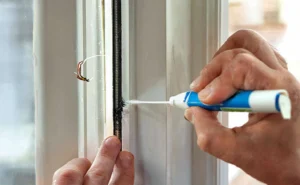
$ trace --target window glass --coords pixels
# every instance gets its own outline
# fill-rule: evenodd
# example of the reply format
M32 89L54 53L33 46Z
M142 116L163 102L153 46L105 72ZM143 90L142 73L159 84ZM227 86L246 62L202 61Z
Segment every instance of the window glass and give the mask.
M256 31L266 38L285 58L288 64L289 70L295 75L298 80L300 79L300 73L298 72L300 65L300 53L298 48L300 41L300 26L299 21L300 13L299 9L300 1L292 0L229 0L229 32L231 34L240 29L252 29ZM237 168L230 165L229 170L229 184L232 185L248 184L255 185L261 184ZM229 127L239 126L245 123L248 115L244 113L230 113L229 118Z
M34 161L34 113L33 68L32 39L33 19L32 0L0 0L0 49L1 57L0 61L1 65L0 92L0 180L1 184L6 185L35 185Z

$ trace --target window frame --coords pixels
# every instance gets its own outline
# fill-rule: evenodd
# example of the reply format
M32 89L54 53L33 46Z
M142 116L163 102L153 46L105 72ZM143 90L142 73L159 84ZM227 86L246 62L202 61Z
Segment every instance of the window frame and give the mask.
M187 90L189 82L198 75L200 70L210 59L220 45L227 37L228 33L227 29L228 25L228 2L224 0L189 0L185 1L175 0L167 0L166 2L162 1L151 2L152 4L158 3L158 6L164 7L162 15L166 15L166 20L159 23L155 27L166 27L166 41L165 56L166 63L161 65L166 68L166 98L181 91ZM179 120L184 123L182 113L172 109L167 109L167 126L166 130L167 134L167 161L166 184L182 184L181 178L185 180L184 184L228 185L228 165L224 162L201 152L196 143L196 137L191 128L185 127L194 138L186 138L188 142L192 142L193 146L189 149L191 153L183 153L178 150L174 150L173 144L177 137L174 133L174 125L179 126L181 124L174 124L174 120ZM150 11L155 7L149 5L144 2L139 1L143 6L136 6L136 1L132 0L125 0L123 8L124 18L123 23L125 26L123 30L124 37L124 57L125 71L123 71L125 83L125 99L136 99L142 96L137 93L137 89L138 83L144 83L143 81L137 82L144 74L138 73L139 67L136 62L140 62L144 58L135 53L136 49L141 46L140 43L146 41L135 35L141 34L144 35L153 35L152 30L141 30L147 33L141 33L136 29L138 21L150 24L145 20L137 17L146 17L145 15L137 14L135 12ZM133 152L138 154L138 150L133 141L140 139L137 133L139 122L139 107L132 106L125 110L123 125L123 147ZM175 161L179 159L188 162L188 160L192 161L191 170L184 175L180 174ZM175 76L179 74L178 69L174 64L177 55L183 56L184 60L176 61L181 62L189 61L189 63L184 65L179 65L180 69L186 73L184 77L179 79ZM219 118L223 125L227 126L228 121L228 117L227 113L220 113ZM151 55L161 55L161 46L156 53L151 50ZM143 168L137 168L137 176L142 175ZM180 80L179 86L173 79ZM181 14L175 14L180 8ZM181 48L174 51L174 47ZM137 178L145 180L143 176ZM138 26L144 27L143 23ZM157 35L153 37L162 37Z
M111 0L80 0L67 2L58 0L34 0L34 52L36 56L35 67L36 100L37 158L36 166L37 178L37 185L50 184L54 171L69 160L78 156L93 159L102 139L112 134L112 105L110 90L112 68L110 64L112 59L111 32ZM123 79L124 99L150 98L148 100L157 98L152 92L159 93L158 99L164 100L171 95L187 90L189 82L198 75L200 70L208 61L227 36L227 0L168 0L164 1L158 0L149 1L145 0L122 0L123 38ZM157 144L161 154L166 171L162 173L157 173L157 166L151 166L151 163L156 164L155 158L151 159L146 147L138 148L137 142L145 142L145 138L154 137L152 133L141 136L138 132L147 133L147 130L140 130L141 126L151 122L153 118L148 119L138 106L130 106L124 109L123 126L123 149L133 152L136 157L136 184L156 184L160 182L167 184L177 184L181 183L211 185L228 185L228 172L226 164L200 151L196 144L196 137L191 125L185 123L181 112L172 108L159 107L158 123L165 123L164 127L154 123L151 127L166 136L162 139L163 145ZM155 91L145 88L153 82L148 82L141 76L151 73L142 74L141 64L146 64L149 59L154 59L152 65L156 65L161 68L158 74L162 76L162 80ZM100 54L105 56L95 58L85 64L84 72L88 76L100 75L100 80L96 80L89 83L77 82L73 75L66 75L66 71L75 70L78 61L91 56ZM189 144L187 152L176 149L176 147L182 148L182 144L173 144L183 139ZM223 125L227 125L227 114L223 113L218 116ZM186 173L181 173L176 162L183 160ZM179 138L175 133L175 125L185 130ZM55 89L59 87L65 93L58 96L50 88ZM106 26L97 23L103 13ZM175 75L179 73L178 68L186 75L180 79ZM141 91L149 90L150 94L144 96ZM184 10L181 14L176 14L180 7ZM152 28L147 30L147 24L152 24ZM65 101L65 106L56 106ZM179 79L180 83L175 83L174 79ZM104 27L104 33L98 30ZM144 39L148 40L147 44L143 43ZM145 55L147 50L152 53ZM67 110L67 114L60 113ZM159 12L152 13L154 9ZM152 18L144 15L152 15ZM69 49L58 49L63 47Z
M34 69L35 97L35 117L36 139L36 185L46 185L51 184L54 171L70 160L77 157L78 149L78 105L77 100L78 96L77 89L77 82L73 73L76 69L76 1L44 0L34 0L34 18L33 41Z
M106 94L109 94L109 89L105 86L109 86L112 69L108 64L110 64L111 56L108 43L105 42L109 36L109 29L108 20L104 20L103 13L110 15L109 8L104 9L104 5L101 0L93 0L87 1L77 0L77 57L79 61L89 58L85 64L84 69L85 75L92 79L89 83L78 81L78 87L79 96L78 100L79 104L79 123L78 121L79 129L78 131L79 135L79 157L87 157L90 161L94 159L96 152L102 141L107 135L112 135L112 126L107 126L107 120L111 111L106 111L109 107L111 98ZM106 25L105 30L103 30L104 26L102 23L105 21ZM110 117L112 119L112 113Z

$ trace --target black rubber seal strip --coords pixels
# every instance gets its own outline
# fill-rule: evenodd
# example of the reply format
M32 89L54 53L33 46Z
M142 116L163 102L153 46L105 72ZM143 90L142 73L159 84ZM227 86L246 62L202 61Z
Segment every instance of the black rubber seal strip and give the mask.
M112 0L112 9L113 14L112 18L113 24L113 123L114 135L118 137L121 142L122 138L122 115L124 103L122 96L122 23L121 18L122 20L121 11L121 0Z

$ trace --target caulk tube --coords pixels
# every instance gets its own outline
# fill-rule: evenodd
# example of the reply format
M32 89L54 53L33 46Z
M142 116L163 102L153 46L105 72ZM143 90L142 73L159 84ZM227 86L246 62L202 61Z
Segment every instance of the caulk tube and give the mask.
M272 113L281 112L284 119L291 119L291 103L288 94L286 90L257 90L255 91L240 91L231 97L220 104L210 105L205 104L200 101L196 92L190 91L179 94L175 96L171 97L169 101L171 105L181 108L185 109L189 107L198 106L207 110L214 111L242 112L251 112Z

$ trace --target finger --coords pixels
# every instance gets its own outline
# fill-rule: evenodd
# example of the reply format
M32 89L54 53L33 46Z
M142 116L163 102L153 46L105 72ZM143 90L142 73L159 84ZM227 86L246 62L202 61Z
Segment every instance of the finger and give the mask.
M223 70L221 75L216 78L201 91L200 90L199 96L200 100L207 104L213 104L220 103L235 94L237 90L243 89L244 90L257 90L274 89L277 82L276 77L277 73L273 70L269 68L255 57L249 54L243 53L235 57L231 64L226 66Z
M212 61L204 67L201 71L200 75L190 86L190 87L193 91L198 92L204 88L206 86L214 79L221 74L223 69L230 63L234 60L235 57L242 53L249 53L250 55L250 52L244 49L239 48L237 49L227 50L219 54L219 55L212 59Z
M209 111L202 109L198 107L193 107L186 110L185 117L193 123L194 125L197 136L197 143L200 148L204 151L210 153L210 154L227 162L233 163L235 158L236 143L236 137L234 131L223 126L218 122L216 115Z
M84 185L107 185L110 179L116 160L121 148L121 144L118 138L114 136L108 138L103 142L97 155L91 167L84 178Z
M233 34L223 45L216 53L215 56L227 50L230 50L236 48L243 48L249 51L255 55L256 57L262 61L268 66L274 69L278 69L281 66L278 61L274 53L274 51L270 46L269 44L264 38L254 31L250 30L240 30Z
M113 173L112 178L110 182L110 185L133 185L134 183L134 157L131 153L126 151L121 151L117 159L115 167Z
M53 185L82 185L83 183L83 178L86 173L90 167L91 164L89 160L84 158L78 158L72 160L59 169L54 173L53 180Z

